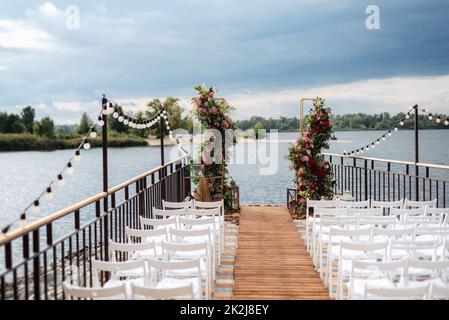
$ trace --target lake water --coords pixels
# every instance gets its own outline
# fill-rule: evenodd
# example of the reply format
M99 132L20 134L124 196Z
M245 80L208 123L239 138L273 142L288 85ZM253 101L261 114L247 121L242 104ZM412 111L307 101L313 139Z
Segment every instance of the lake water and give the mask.
M234 158L245 156L245 164L234 163L230 165L230 172L236 182L240 186L241 204L284 204L286 200L286 188L292 186L292 174L285 159L289 146L299 135L294 132L279 133L278 139L267 145L250 142L237 144L233 151ZM0 225L5 225L16 218L20 213L44 188L70 157L74 151L64 150L51 152L12 152L0 153ZM50 202L43 200L41 214L30 215L31 221L93 195L102 190L102 171L101 148L82 152L82 161L74 162L75 174L66 177L66 185L62 188L54 187L55 198ZM136 147L138 148L109 149L110 186L115 185L159 165L160 155L158 147ZM420 132L420 161L428 163L449 164L449 130L426 130ZM373 157L403 160L414 160L414 153L413 131L399 131L380 146L367 154ZM332 143L329 151L339 153L359 147L378 137L382 132L367 131L365 132L336 132L338 141ZM260 168L270 168L260 156L266 154L268 150L274 152L277 147L278 151L270 160L272 174L264 175ZM176 147L168 147L166 151L166 159L177 157ZM253 155L259 154L259 159Z

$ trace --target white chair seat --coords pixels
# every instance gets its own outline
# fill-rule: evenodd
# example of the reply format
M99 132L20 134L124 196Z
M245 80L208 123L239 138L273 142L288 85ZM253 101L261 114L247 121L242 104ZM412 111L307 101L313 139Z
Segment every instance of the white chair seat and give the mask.
M408 281L408 287L414 287L412 288L419 287L420 287L426 284L432 284L436 285L440 287L445 287L448 285L440 278L435 278L426 280L418 281Z
M139 259L154 258L155 256L155 251L153 250L144 250L142 251L137 251L132 254L131 259ZM157 246L156 249L156 254L159 255ZM160 248L159 246L159 251L162 252Z
M151 285L149 279L146 279L142 277L143 278L139 278L127 280L109 279L104 285L105 288L112 287L114 287L122 284L125 283L125 288L128 296L129 298L132 294L131 289L131 283L141 286L147 286ZM118 296L113 297L107 299L109 300L123 300L123 298Z

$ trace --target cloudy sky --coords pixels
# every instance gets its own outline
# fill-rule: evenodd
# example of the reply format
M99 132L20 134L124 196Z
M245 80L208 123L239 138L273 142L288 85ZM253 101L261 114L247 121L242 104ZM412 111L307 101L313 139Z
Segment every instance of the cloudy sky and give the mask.
M35 106L39 117L50 115L60 123L74 123L85 110L92 115L97 114L99 97L104 93L113 100L123 103L128 110L143 109L146 101L154 97L179 96L187 109L194 85L203 82L218 88L219 94L236 106L234 117L240 119L256 115L279 117L297 115L299 98L320 96L325 97L335 113L360 112L372 113L382 111L397 112L407 110L409 105L418 103L434 111L449 113L449 0L338 0L174 0L168 1L150 0L114 1L76 0L55 2L15 0L0 2L0 111L17 112L25 105ZM380 11L380 30L370 30L365 27L368 5L377 5ZM79 28L75 21L79 9Z

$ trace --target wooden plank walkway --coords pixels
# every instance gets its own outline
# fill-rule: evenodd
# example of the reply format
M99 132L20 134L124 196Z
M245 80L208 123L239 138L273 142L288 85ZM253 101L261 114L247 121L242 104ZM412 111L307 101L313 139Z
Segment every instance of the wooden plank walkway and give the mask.
M262 300L267 299L291 299L295 300L308 299L329 299L328 294L317 272L313 269L310 257L291 219L286 207L242 207L240 215L240 222L237 253L235 267L235 278L234 299Z

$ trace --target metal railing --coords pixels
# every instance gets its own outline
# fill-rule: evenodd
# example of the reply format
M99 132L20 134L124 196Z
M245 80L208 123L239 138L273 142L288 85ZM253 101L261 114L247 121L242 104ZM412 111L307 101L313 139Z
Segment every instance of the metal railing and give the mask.
M163 199L170 201L183 201L190 192L190 183L185 183L185 177L189 176L188 156L184 156L142 174L83 201L52 214L44 218L12 231L0 239L0 253L5 256L0 263L0 300L13 299L18 300L65 299L62 283L70 278L75 277L81 286L93 286L92 259L107 260L109 259L108 246L110 241L125 242L125 227L140 228L140 216L152 218L152 207L161 208Z
M327 153L324 153L325 158L331 163L336 183L334 193L350 193L356 201L371 199L383 201L391 201L405 199L420 201L432 200L437 199L438 207L444 208L449 207L449 166L445 165L432 164L374 158Z

